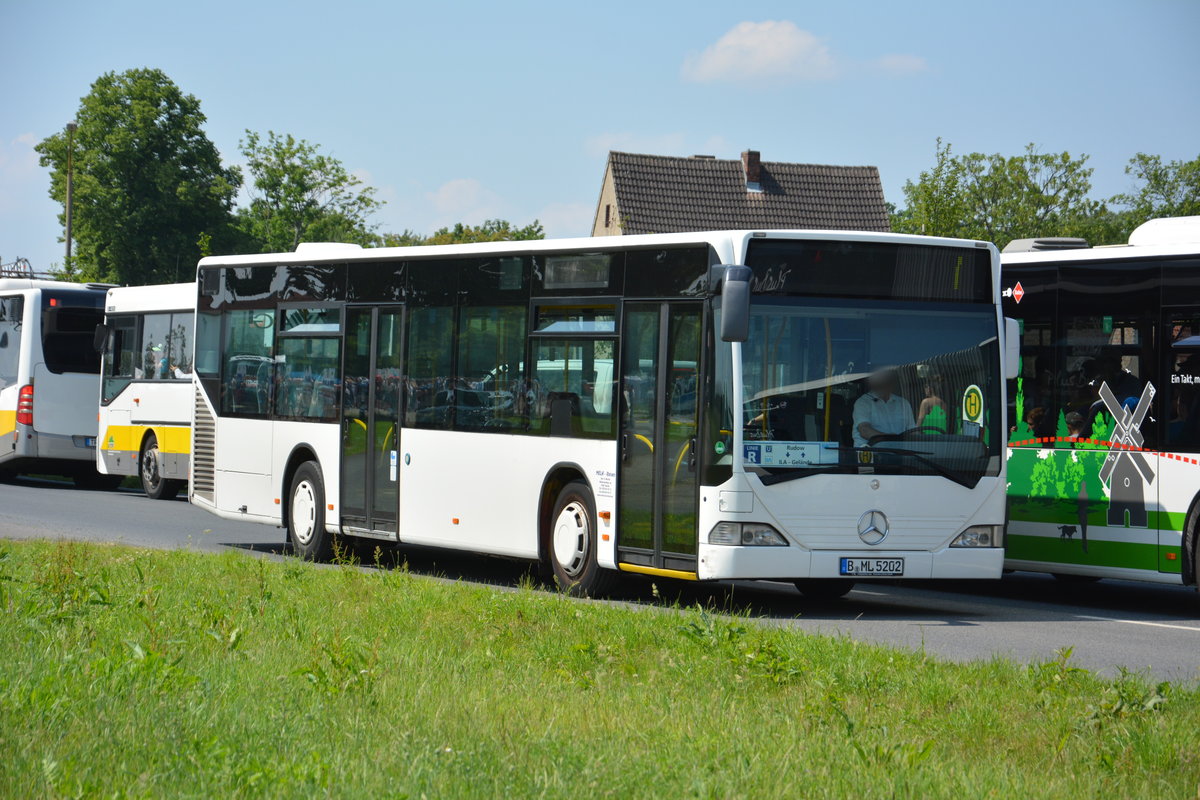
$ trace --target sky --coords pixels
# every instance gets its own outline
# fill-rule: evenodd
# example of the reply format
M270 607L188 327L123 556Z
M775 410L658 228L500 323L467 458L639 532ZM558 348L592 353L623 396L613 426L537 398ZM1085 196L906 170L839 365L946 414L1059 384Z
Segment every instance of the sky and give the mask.
M444 225L503 217L520 226L538 218L551 238L589 234L609 150L732 158L756 148L764 160L878 166L887 199L902 206L904 183L932 165L938 136L959 152L1018 154L1031 142L1044 151L1088 155L1097 199L1134 188L1123 167L1137 151L1183 161L1200 154L1200 0L907 2L571 2L262 2L0 1L5 67L0 72L0 264L25 256L39 272L62 262L60 207L48 198L49 171L39 166L32 146L71 121L91 83L104 72L157 67L201 101L208 134L228 164L243 163L237 146L247 130L285 132L319 145L377 191L386 204L375 218L381 231L429 233Z

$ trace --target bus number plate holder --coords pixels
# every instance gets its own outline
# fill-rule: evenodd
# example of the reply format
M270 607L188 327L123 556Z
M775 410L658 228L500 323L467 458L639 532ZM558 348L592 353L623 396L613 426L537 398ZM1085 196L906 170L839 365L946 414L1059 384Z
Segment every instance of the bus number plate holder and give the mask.
M840 557L839 562L839 574L843 576L864 577L898 577L904 575L904 558L852 557Z

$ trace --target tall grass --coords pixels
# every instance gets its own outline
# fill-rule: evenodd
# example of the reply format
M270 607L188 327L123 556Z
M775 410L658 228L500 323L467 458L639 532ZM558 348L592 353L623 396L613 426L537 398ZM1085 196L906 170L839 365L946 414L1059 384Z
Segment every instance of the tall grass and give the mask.
M1192 687L1148 683L1135 674L1108 681L1072 665L1069 652L1031 667L998 660L961 665L836 637L811 635L694 610L672 614L567 599L526 588L510 591L427 580L398 569L373 571L187 552L154 552L70 543L0 543L0 797L312 796L477 797L1195 797L1200 789L1200 693Z

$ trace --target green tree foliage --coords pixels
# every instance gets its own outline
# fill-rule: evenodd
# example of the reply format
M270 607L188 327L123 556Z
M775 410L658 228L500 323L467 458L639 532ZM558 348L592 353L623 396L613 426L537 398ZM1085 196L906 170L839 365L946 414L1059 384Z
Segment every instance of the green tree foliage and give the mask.
M971 153L965 156L954 156L950 145L938 139L934 167L921 173L917 181L907 181L904 188L906 208L891 217L894 231L987 240L1002 247L1013 239L1049 235L1074 235L1087 221L1108 211L1103 204L1089 199L1091 169L1086 166L1087 156L1073 158L1066 152L1057 154L1039 153L1031 143L1021 155L1009 157L998 154Z
M262 252L293 251L300 242L323 241L348 242L369 245L378 241L370 216L384 203L374 198L376 189L364 185L336 158L321 153L318 146L288 134L280 136L269 130L265 140L257 133L247 130L240 147L252 179L250 205L237 210L238 229Z
M1127 206L1130 214L1140 222L1157 217L1200 215L1200 156L1191 161L1171 161L1164 164L1160 156L1138 153L1125 169L1126 174L1133 175L1141 184L1134 192L1121 194L1113 198L1113 202Z
M451 227L443 227L426 238L407 229L402 234L384 234L379 240L383 246L437 245L501 241L538 240L545 238L543 226L536 220L524 227L514 227L508 220L490 219L477 226L458 223Z
M1087 166L1088 156L1073 158L1069 153L1040 153L1031 143L1021 155L1008 157L998 154L973 153L963 156L954 155L950 144L937 139L934 166L904 186L906 206L890 213L893 231L988 240L1003 248L1012 239L1057 236L1083 237L1093 245L1124 243L1136 226L1154 217L1200 214L1200 160L1163 162L1159 156L1138 153L1125 169L1139 183L1133 191L1102 200L1090 199L1092 169Z
M239 170L222 167L217 149L201 129L205 121L198 99L185 93L159 69L134 69L103 74L81 100L73 142L73 214L74 264L65 264L62 273L83 280L99 280L125 284L140 284L181 280L192 274L200 252L199 241L206 235L222 247L231 238L230 211L241 180ZM65 205L68 139L65 129L38 144L41 165L51 169L50 197Z

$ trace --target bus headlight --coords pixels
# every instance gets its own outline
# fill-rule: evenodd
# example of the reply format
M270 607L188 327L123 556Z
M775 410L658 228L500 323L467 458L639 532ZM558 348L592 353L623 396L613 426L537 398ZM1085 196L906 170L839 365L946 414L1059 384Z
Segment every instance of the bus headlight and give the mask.
M770 525L759 523L718 522L708 535L708 543L722 545L765 546L787 546L788 543L780 533Z
M992 525L977 525L966 528L950 543L950 547L963 548L999 547L1001 543L1002 531L1002 526Z

